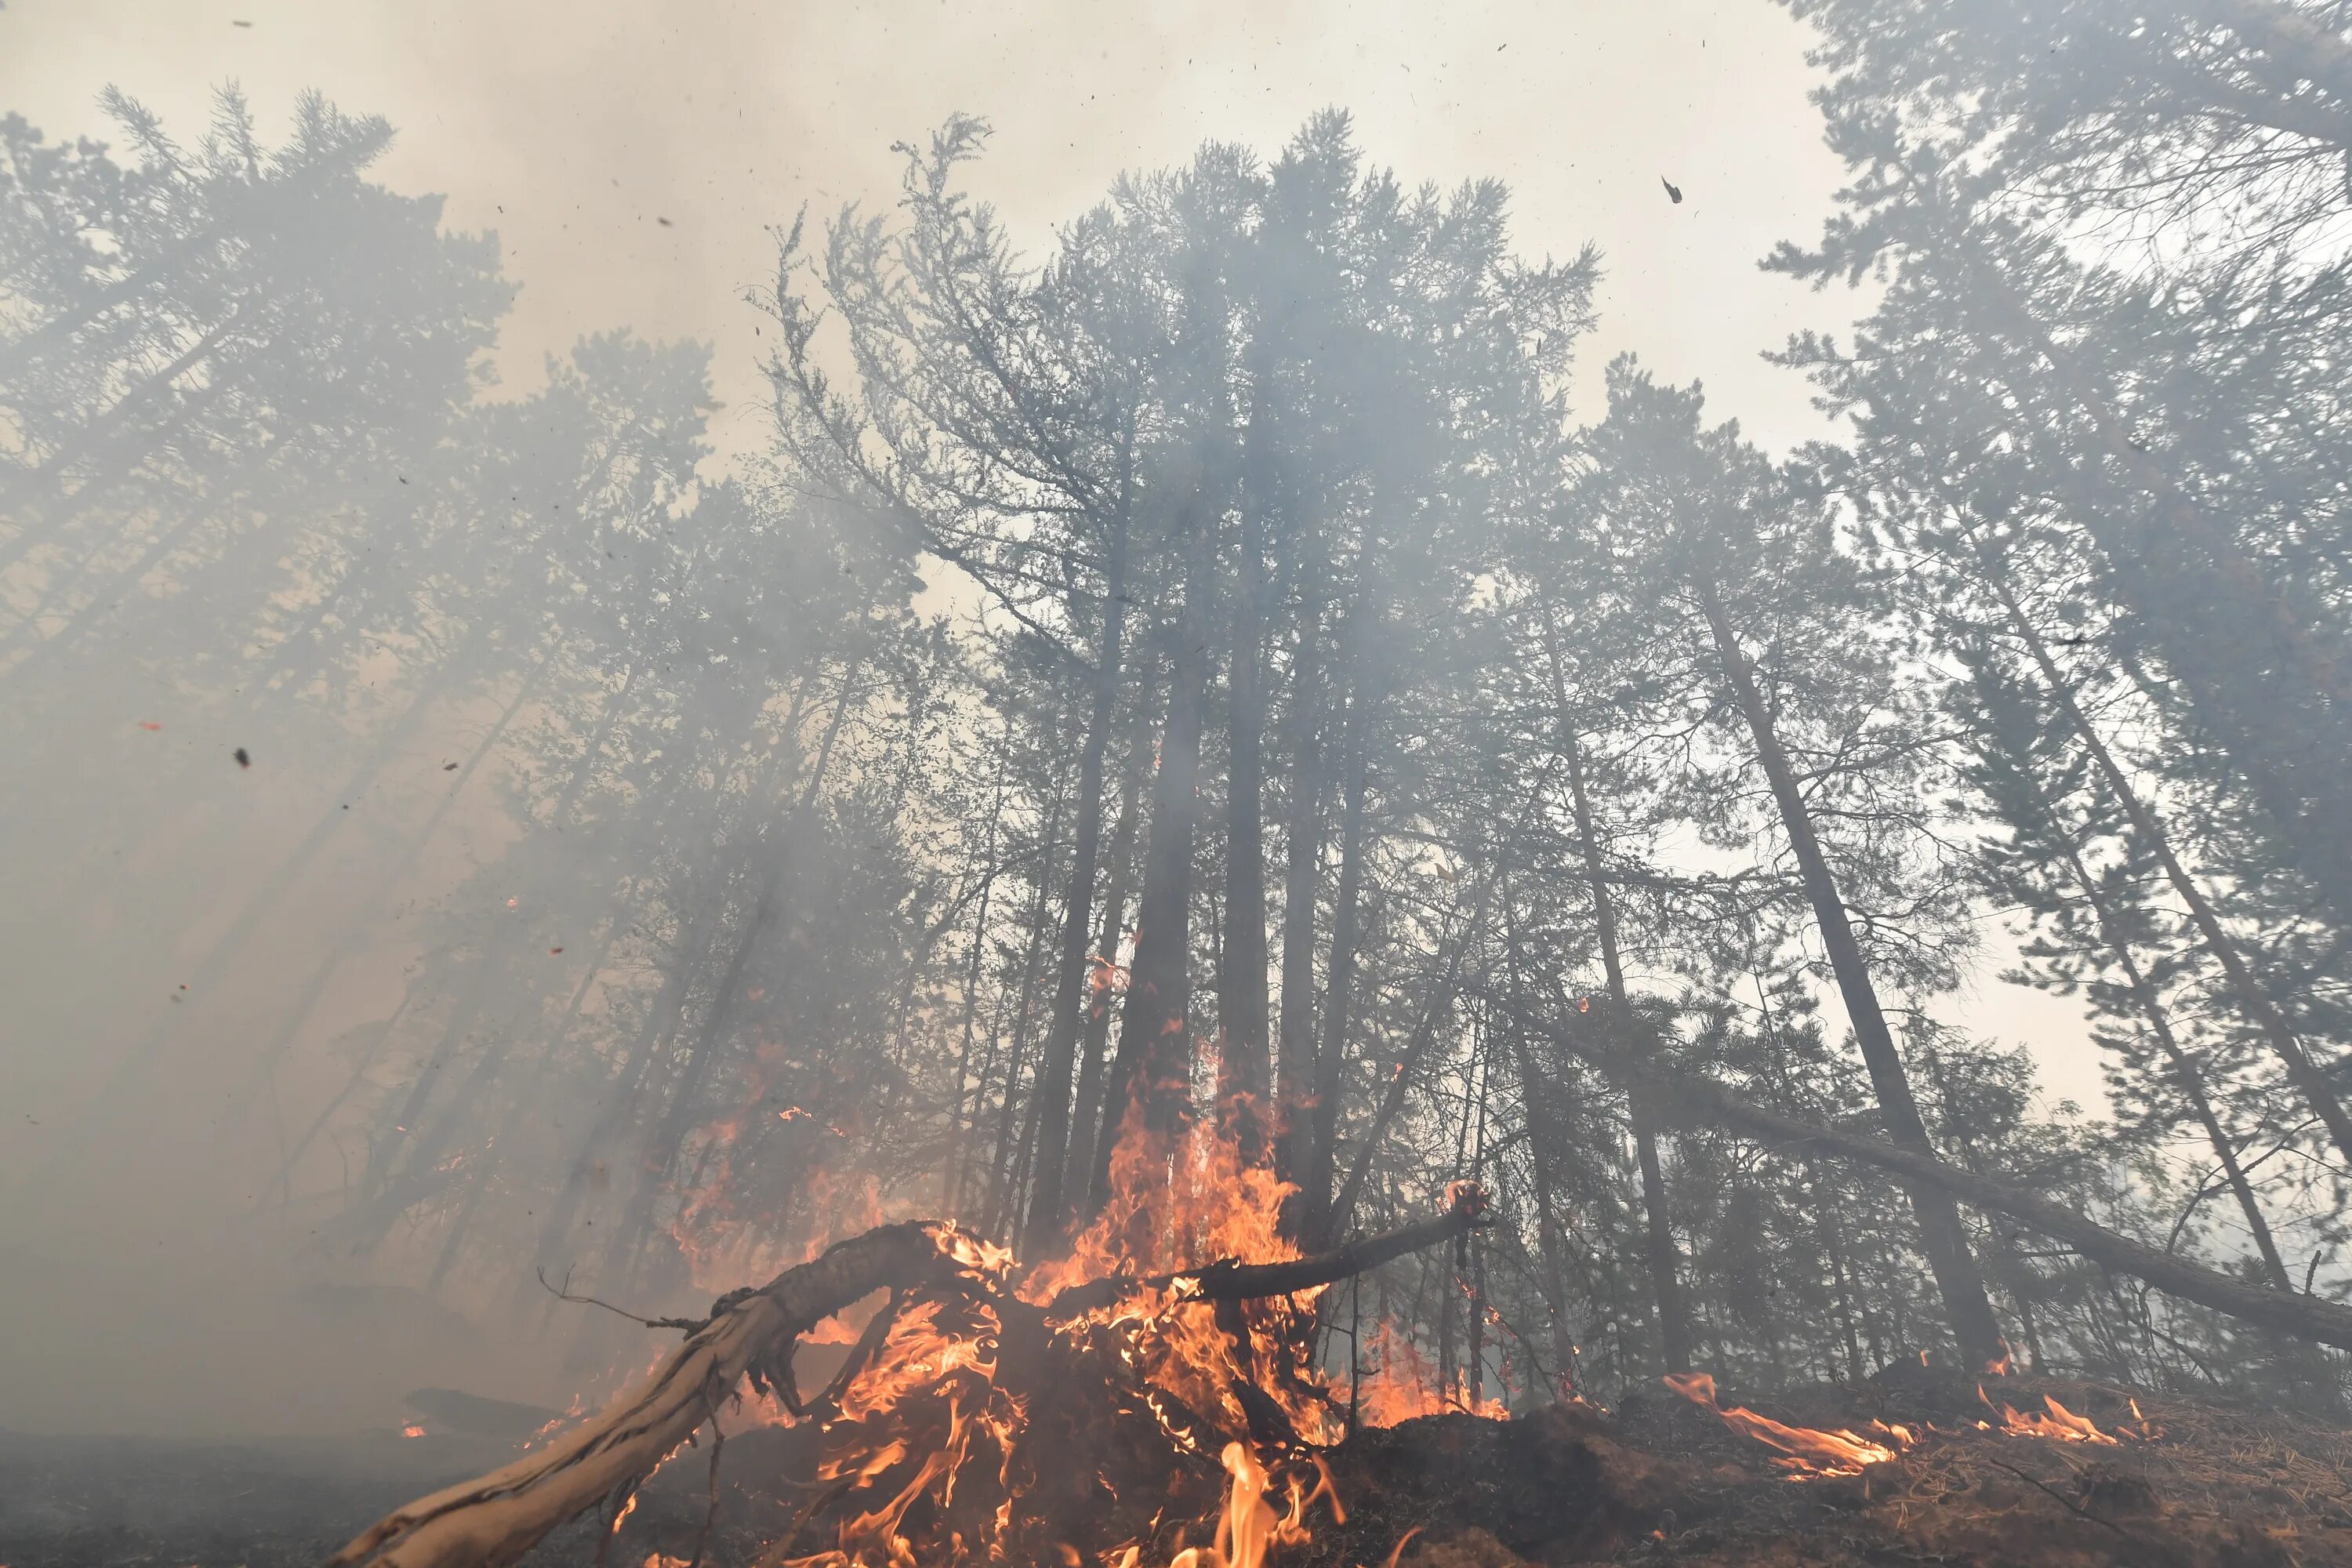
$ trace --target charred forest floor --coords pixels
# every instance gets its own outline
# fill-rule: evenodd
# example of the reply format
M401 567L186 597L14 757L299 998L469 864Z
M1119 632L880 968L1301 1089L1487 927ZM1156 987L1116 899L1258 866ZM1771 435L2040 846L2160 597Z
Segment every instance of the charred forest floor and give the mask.
M1929 1563L1987 1568L2263 1568L2352 1563L2352 1431L2293 1414L2068 1379L2015 1376L1987 1384L1995 1403L2039 1412L2046 1394L2119 1441L2105 1444L2004 1431L1971 1378L1903 1363L1855 1385L1812 1385L1743 1401L1759 1415L1802 1428L1868 1430L1874 1420L1916 1435L1909 1450L1853 1474L1793 1479L1768 1448L1705 1408L1661 1390L1609 1412L1570 1404L1505 1422L1454 1413L1360 1432L1324 1455L1348 1519L1338 1524L1317 1504L1310 1542L1277 1548L1270 1562L1289 1568L1382 1565L1411 1531L1397 1568L1513 1568L1521 1563L1835 1568ZM502 1443L452 1433L247 1443L0 1435L0 1563L9 1568L284 1568L323 1562L361 1523L410 1497L481 1470L510 1453ZM707 1564L749 1568L803 1516L795 1555L830 1544L826 1500L812 1486L821 1437L807 1427L740 1433L725 1443L713 1511L707 1447L682 1452L649 1483L605 1557L619 1568L682 1568L709 1519ZM1095 1550L1147 1535L1139 1568L1160 1568L1185 1543L1205 1544L1227 1482L1214 1458L1186 1456L1170 1475L1164 1495L1107 1505ZM562 1528L525 1559L536 1565L595 1560L601 1519Z

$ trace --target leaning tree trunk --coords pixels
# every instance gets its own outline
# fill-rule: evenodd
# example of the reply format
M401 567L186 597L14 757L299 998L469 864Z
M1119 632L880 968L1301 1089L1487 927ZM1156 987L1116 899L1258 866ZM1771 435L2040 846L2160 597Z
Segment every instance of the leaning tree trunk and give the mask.
M2168 881L2185 906L2204 946L2222 969L2239 1005L2284 1066L2290 1081L2327 1130L2339 1152L2352 1162L2352 1117L2319 1067L2312 1060L2287 1018L2252 972L2238 945L2222 926L2217 911L2174 849L2165 823L2141 796L2081 707L2043 638L2023 611L1998 563L1980 542L1977 546L1985 581L2003 607L2011 628L2025 646L2069 724L2081 740L2113 797L2157 859Z
M2215 1111L2202 1074L2177 1039L2159 995L2138 964L2128 935L2079 853L2034 784L2034 805L2061 836L2066 863L2104 940L2125 977L2127 989L2168 1064L2173 1081L2212 1148L2275 1289L2293 1290L2293 1281L2231 1141Z
M1959 254L1963 279L1991 312L1994 330L2013 337L2050 366L2062 395L2053 413L2085 416L2098 453L2151 503L2121 522L2099 503L2095 476L2062 459L2059 487L2077 494L2083 525L2111 566L2119 596L2179 679L2196 717L2218 736L2284 844L2342 923L2352 922L2352 760L2347 753L2347 714L2352 714L2352 673L2299 611L2165 465L2138 443L2127 416L2068 350L2056 343L2007 277L1964 248Z
M1732 690L1769 779L1846 1009L1889 1131L1900 1145L1932 1160L1934 1152L1860 946L1811 820L1803 797L1714 583L1703 577L1696 585L1727 683ZM1909 1191L1926 1251L1964 1358L1979 1365L2000 1355L2001 1336L1952 1196L1940 1187L1913 1185Z
M2000 1214L2073 1248L2102 1268L2144 1281L2154 1288L2255 1326L2340 1348L2352 1349L2352 1309L2318 1296L2284 1293L2208 1268L2106 1229L2081 1214L2000 1181L1948 1163L1932 1153L1847 1130L1811 1123L1737 1098L1711 1082L1666 1070L1519 1012L1520 1020L1623 1082L1638 1081L1652 1089L1661 1108L1685 1125L1737 1130L1783 1150L1813 1150L1851 1159L1887 1171L1914 1192L1925 1186L1986 1212Z

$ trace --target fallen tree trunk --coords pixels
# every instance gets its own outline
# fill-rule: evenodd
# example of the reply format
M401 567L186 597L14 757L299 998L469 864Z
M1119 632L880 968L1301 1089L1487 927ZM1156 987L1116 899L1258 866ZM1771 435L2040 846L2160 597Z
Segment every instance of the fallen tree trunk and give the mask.
M958 1265L941 1249L939 1227L909 1223L876 1229L837 1245L812 1262L787 1270L765 1287L723 1301L644 1384L625 1394L597 1417L509 1466L407 1504L368 1528L329 1560L335 1568L488 1568L515 1561L556 1526L606 1500L625 1494L716 1413L751 1369L788 1354L799 1333L879 1289L951 1280Z
M1047 1318L1070 1318L1149 1288L1181 1288L1185 1300L1228 1301L1287 1294L1331 1283L1414 1250L1462 1236L1482 1222L1486 1205L1482 1190L1465 1185L1443 1216L1324 1254L1267 1265L1224 1261L1204 1268L1153 1278L1115 1277L1066 1289L1043 1309L999 1294L964 1234L932 1221L884 1226L836 1245L815 1260L786 1270L765 1286L720 1297L711 1314L647 1380L574 1430L506 1467L410 1503L368 1527L330 1560L330 1568L497 1568L518 1559L558 1526L601 1503L615 1506L717 1412L749 1374L793 1400L790 1357L800 1334L878 1289L906 1294L929 1288L986 1295L999 1314L1044 1338Z
M1664 1110L1683 1126L1727 1126L1777 1143L1806 1146L1874 1165L1911 1181L1932 1184L1978 1209L2000 1214L2074 1248L2103 1268L2253 1325L2341 1348L2352 1349L2352 1310L2314 1296L2252 1285L2106 1229L2087 1218L1999 1181L1868 1135L1811 1123L1743 1100L1705 1079L1673 1074L1515 1009L1524 1023L1627 1086L1638 1083L1657 1092Z

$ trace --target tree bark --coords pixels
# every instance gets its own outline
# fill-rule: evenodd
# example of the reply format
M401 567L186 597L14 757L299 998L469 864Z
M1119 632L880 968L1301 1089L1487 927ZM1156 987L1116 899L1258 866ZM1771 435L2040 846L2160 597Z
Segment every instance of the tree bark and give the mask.
M1320 604L1311 584L1304 593L1297 649L1294 659L1289 724L1292 769L1286 836L1278 1072L1277 1173L1286 1180L1298 1181L1312 1164L1315 1029L1317 906L1323 852L1323 807L1327 790L1321 734ZM1286 1212L1286 1235L1297 1236L1300 1205L1294 1204Z
M1018 1193L1008 1192L1008 1179L1019 1162L1017 1149L1034 1131L1034 1119L1025 1119L1021 1139L1015 1140L1014 1111L1024 1101L1021 1090L1034 1011L1036 973L1045 950L1047 922L1049 878L1046 871L1057 842L1066 796L1058 778L1040 836L1036 895L1027 921L1031 936L1024 958L1018 1003L1015 1008L990 1176L982 1204L982 1228L993 1237L1018 1224ZM1033 1113L1037 1106L1034 1091L1026 1100Z
M1036 1180L1024 1238L1024 1251L1034 1258L1045 1257L1060 1236L1064 1216L1064 1173L1068 1159L1073 1069L1087 1016L1088 937L1100 840L1105 753L1122 683L1122 644L1125 626L1132 476L1131 460L1122 470L1122 496L1107 555L1102 627L1089 726L1080 761L1072 867L1065 901L1058 971L1046 1041L1035 1089L1039 1111L1034 1165Z
M1207 658L1207 605L1213 541L1210 526L1214 506L1204 479L1194 496L1183 542L1190 559L1172 665L1171 700L1155 779L1134 959L1123 1006L1118 1058L1113 1073L1118 1092L1143 1108L1143 1126L1156 1135L1173 1131L1189 1106L1192 1046L1189 1035L1191 910ZM1108 1115L1097 1141L1091 1195L1097 1204L1107 1193L1118 1118Z
M1264 519L1269 484L1268 395L1262 370L1246 440L1228 680L1229 765L1223 928L1217 971L1219 1037L1218 1111L1250 1164L1266 1158L1266 1101L1271 1084L1266 884L1263 827L1263 741L1265 716L1261 660L1264 579Z
M1103 909L1095 962L1100 966L1091 977L1076 1100L1077 1120L1072 1130L1060 1191L1060 1211L1054 1218L1047 1252L1030 1252L1034 1262L1055 1250L1049 1244L1066 1231L1087 1207L1098 1141L1108 1126L1118 1086L1105 1061L1114 1008L1113 977L1133 888L1139 812L1151 728L1151 681L1147 671L1138 689L1134 726L1114 836L1109 882Z
M1908 1078L1880 1005L1868 968L1792 772L1713 581L1701 577L1695 585L1715 644L1722 675L1736 699L1772 789L1828 956L1890 1134L1897 1143L1932 1160L1934 1155ZM1942 1187L1913 1187L1909 1190L1924 1246L1963 1356L1979 1365L2000 1356L2001 1336L1951 1194Z
M965 1123L967 1080L971 1076L979 984L986 946L990 906L999 871L995 846L1002 823L1006 773L1013 743L1013 722L1008 714L995 757L989 818L982 850L982 879L965 964L960 1043L952 1083L953 1092L949 1117L947 1154L941 1168L940 1209L953 1213L961 1180L961 1165L967 1141ZM975 1118L980 1110L975 1097L972 1109ZM981 1085L975 1083L970 1091L976 1096Z
M1580 856L1592 898L1596 928L1609 991L1610 1020L1631 1046L1647 1032L1632 1005L1623 971L1613 897L1605 874L1587 788L1580 742L1569 701L1557 626L1548 614L1544 626L1554 701L1560 727L1561 753L1567 768ZM1688 1317L1679 1281L1679 1262L1654 1121L1646 1103L1629 1094L1628 1111L1635 1143L1644 1205L1646 1252L1659 1320L1662 1353L1666 1372L1682 1373L1691 1370L1691 1338Z
M1298 1178L1304 1208L1302 1234L1318 1237L1328 1234L1336 1173L1336 1142L1347 1033L1352 1009L1365 847L1364 810L1368 772L1370 679L1360 674L1349 707L1342 741L1346 761L1342 790L1339 873L1335 900L1327 995L1309 1099L1311 1141L1307 1161Z

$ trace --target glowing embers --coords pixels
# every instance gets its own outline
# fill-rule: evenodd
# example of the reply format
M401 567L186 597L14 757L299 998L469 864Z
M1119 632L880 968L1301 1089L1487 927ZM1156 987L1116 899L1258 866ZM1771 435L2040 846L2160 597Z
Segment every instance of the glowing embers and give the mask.
M1906 1428L1873 1422L1872 1426L1884 1442L1846 1429L1824 1430L1785 1425L1739 1406L1722 1408L1717 1403L1712 1376L1706 1373L1665 1375L1664 1382L1676 1393L1717 1415L1729 1426L1781 1452L1775 1463L1800 1479L1857 1474L1868 1465L1892 1460L1914 1441Z
M2053 1397L2044 1394L2043 1401L2050 1414L2032 1413L2021 1415L2006 1402L1996 1408L1979 1384L1977 1393L1989 1410L1997 1408L2000 1420L1997 1429L2009 1435L2039 1436L2061 1441L2117 1447L2119 1438L2102 1430L2088 1418L2076 1415ZM1979 1421L1981 1429L1995 1429L1990 1422ZM2138 1414L2136 1403L2132 1405L2136 1417Z

